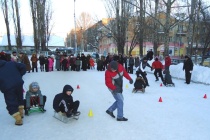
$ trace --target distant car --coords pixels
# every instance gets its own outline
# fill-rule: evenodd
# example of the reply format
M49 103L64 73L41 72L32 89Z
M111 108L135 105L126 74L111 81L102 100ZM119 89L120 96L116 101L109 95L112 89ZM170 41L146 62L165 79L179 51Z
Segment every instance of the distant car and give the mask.
M204 66L210 67L210 58L208 58L204 60L203 65Z
M171 58L171 65L176 65L180 63L184 63L185 59L175 58Z
M202 57L201 56L197 56L197 64L200 64L202 60ZM195 57L194 54L191 58L191 59L195 64Z

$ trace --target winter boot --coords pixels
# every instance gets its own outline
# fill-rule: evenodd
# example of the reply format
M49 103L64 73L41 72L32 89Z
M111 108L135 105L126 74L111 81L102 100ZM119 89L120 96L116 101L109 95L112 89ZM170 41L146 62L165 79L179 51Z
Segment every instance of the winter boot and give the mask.
M40 108L42 112L46 112L46 110L45 110L43 105L42 105L38 108Z
M21 116L19 112L17 112L12 115L15 119L16 120L15 125L19 125L19 126L23 124Z
M79 116L81 113L79 111L75 111L74 113L73 111L73 116Z
M108 111L110 110L106 110L107 115L108 114L113 118L115 118L114 114L113 113L113 112Z
M122 118L117 118L117 121L128 121L128 119L124 117Z
M17 108L19 108L19 112L22 118L24 118L24 107L25 106L21 105Z
M29 112L30 108L26 108L25 111L25 115L28 116L29 116Z

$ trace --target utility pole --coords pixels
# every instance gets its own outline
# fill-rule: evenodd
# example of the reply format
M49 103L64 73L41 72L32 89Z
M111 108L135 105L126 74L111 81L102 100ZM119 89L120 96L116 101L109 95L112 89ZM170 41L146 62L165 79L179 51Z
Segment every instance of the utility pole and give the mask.
M75 30L74 34L75 42L75 52L77 55L77 41L76 28L76 22L75 9L75 1L77 0L74 0L74 22Z

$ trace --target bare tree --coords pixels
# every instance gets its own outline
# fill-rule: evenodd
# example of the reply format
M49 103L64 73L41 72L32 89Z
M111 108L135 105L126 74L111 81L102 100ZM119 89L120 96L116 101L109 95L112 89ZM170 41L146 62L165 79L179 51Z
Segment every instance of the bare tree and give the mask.
M0 3L1 1L1 6L3 14L6 27L7 33L8 45L8 49L11 50L12 49L11 46L10 34L9 19L9 15L8 17L9 12L7 11L9 11L8 6L8 0L1 0Z
M19 6L18 1L16 0L11 0L12 10L13 20L15 31L16 43L18 51L20 49L22 49L22 41L21 32L20 21Z
M47 1L45 13L46 13L45 16L45 21L46 35L46 51L48 48L48 43L50 39L52 28L53 30L54 24L51 24L53 12L51 8L51 2L49 1Z
M127 3L123 0L109 0L105 1L105 3L107 12L107 16L108 14L109 18L113 18L116 19L109 23L107 29L109 29L113 39L114 39L117 46L117 49L118 53L124 54L124 48L126 40L126 33L128 25L128 23L130 16L130 12L131 8L128 3Z
M47 1L45 0L39 0L33 1L35 0L30 0L30 4L32 17L33 23L34 39L35 49L36 53L40 50L44 51L47 50L46 46L46 42L48 42L50 38L50 35L52 28L50 28L50 21L52 17L52 13L50 9L50 4L49 2L47 6Z

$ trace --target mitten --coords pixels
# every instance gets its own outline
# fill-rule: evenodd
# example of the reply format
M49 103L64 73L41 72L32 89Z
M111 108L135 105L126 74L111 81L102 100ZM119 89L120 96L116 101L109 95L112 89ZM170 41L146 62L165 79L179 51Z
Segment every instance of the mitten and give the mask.
M131 78L129 81L130 84L133 84L133 80Z

